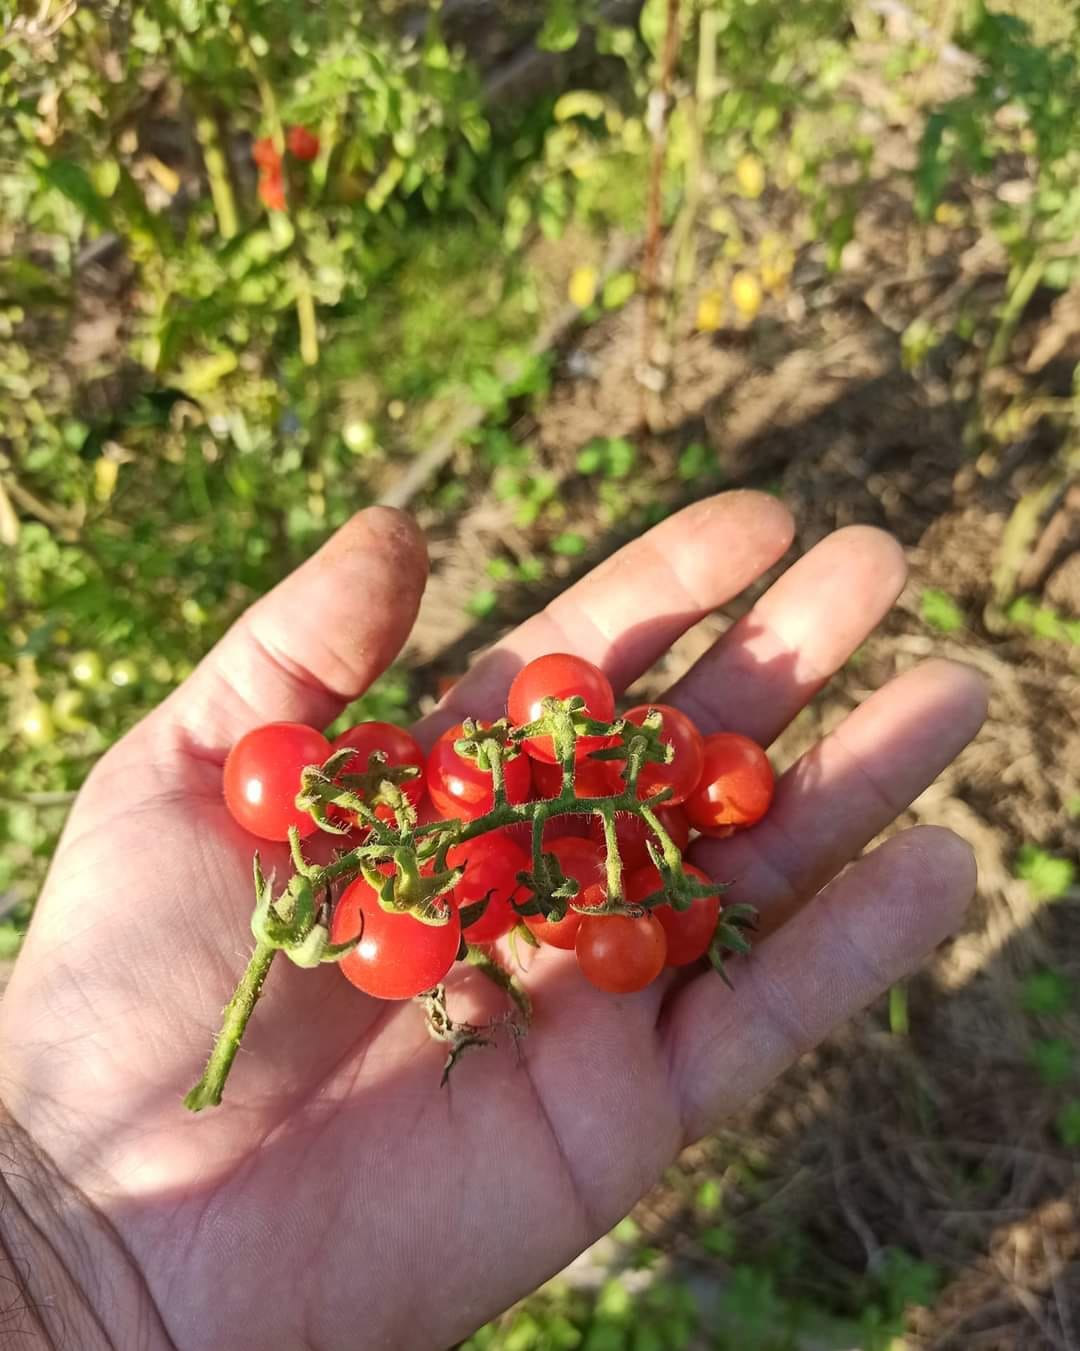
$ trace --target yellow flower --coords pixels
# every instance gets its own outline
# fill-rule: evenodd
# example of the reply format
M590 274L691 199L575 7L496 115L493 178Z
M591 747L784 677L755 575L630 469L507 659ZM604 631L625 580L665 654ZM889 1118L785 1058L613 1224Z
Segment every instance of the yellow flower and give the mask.
M759 157L753 154L744 154L737 162L735 168L735 179L740 191L744 197L755 199L762 195L767 181L764 167Z
M598 279L596 269L590 266L580 266L572 273L568 286L568 296L571 302L579 308L584 309L591 305L596 295Z
M732 279L730 291L733 304L741 316L749 321L760 311L762 301L762 289L759 280L753 273L746 270L739 270Z
M726 306L723 294L716 290L708 290L701 295L698 303L696 317L696 326L699 331L706 332L714 332L721 328L724 318Z

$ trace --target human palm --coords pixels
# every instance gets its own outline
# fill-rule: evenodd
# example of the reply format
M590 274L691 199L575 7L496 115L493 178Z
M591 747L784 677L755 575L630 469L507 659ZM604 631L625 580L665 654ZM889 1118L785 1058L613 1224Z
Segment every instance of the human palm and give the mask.
M984 713L981 683L965 668L934 661L903 675L869 699L782 778L772 814L753 832L695 846L694 859L762 912L764 942L733 967L734 993L709 971L658 983L633 997L604 996L582 982L571 954L543 948L524 973L537 1013L523 1044L469 1052L440 1089L443 1054L412 1003L378 1003L356 992L331 966L304 972L279 959L250 1024L221 1108L190 1116L179 1101L199 1072L222 1007L250 948L251 839L230 820L221 797L221 766L229 745L251 726L281 718L324 724L386 665L408 635L427 573L422 543L406 518L381 509L360 514L316 557L250 611L184 686L102 760L77 801L0 1014L0 1091L11 1117L117 1233L162 1325L121 1345L172 1345L179 1351L335 1351L362 1347L445 1348L553 1272L627 1211L680 1149L773 1078L796 1055L910 968L954 926L974 886L970 851L944 830L910 830L837 875L972 736ZM650 666L682 631L751 583L788 549L792 522L777 501L754 494L729 494L686 509L622 551L487 654L418 732L427 741L462 714L494 715L516 668L542 651L575 650L602 665L618 690ZM879 532L852 528L830 537L788 571L670 693L707 731L724 726L770 742L880 620L904 582L899 548ZM449 983L453 1013L477 1021L499 1013L501 994L467 967ZM262 860L288 873L287 850L267 847Z

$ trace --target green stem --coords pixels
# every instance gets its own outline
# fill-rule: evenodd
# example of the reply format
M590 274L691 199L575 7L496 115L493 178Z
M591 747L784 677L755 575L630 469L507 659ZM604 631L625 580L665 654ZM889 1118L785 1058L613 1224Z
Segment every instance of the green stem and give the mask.
M277 949L259 942L255 947L243 976L225 1008L221 1028L201 1078L184 1099L185 1106L192 1112L220 1104L225 1082L234 1060L247 1023L257 1002Z
M532 1013L531 1000L527 992L517 979L481 947L468 944L466 951L466 962L479 970L508 995L512 999L527 1023L531 1021Z
M200 145L220 234L225 241L234 238L238 231L238 218L227 158L222 147L216 117L207 109L196 114L195 133Z
M986 357L986 370L993 369L1004 361L1023 312L1042 279L1046 264L1044 259L1037 256L1029 261L1020 273L1012 287L1002 311L998 327Z
M315 304L309 278L303 264L297 261L295 268L296 308L299 330L301 360L308 366L314 366L318 364L320 352Z

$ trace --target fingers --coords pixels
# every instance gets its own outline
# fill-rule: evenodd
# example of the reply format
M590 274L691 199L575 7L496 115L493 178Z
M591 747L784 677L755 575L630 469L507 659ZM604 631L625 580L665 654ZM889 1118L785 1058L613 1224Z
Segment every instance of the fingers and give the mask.
M618 691L627 685L667 650L673 640L713 609L731 599L783 556L794 536L791 515L779 501L765 494L739 491L720 495L685 508L623 548L488 651L456 686L442 707L421 728L428 738L465 715L500 717L507 688L522 664L544 653L565 651L581 655L603 668Z
M322 727L379 675L400 650L414 622L427 575L426 545L417 525L405 514L381 506L358 513L304 564L246 612L156 715L203 755L223 757L232 743L253 726L276 720L300 721Z
M666 699L686 711L705 733L720 729L738 731L767 746L878 625L903 589L907 568L901 546L889 535L872 527L852 526L833 533L798 560L672 689Z
M748 902L759 909L763 934L776 929L806 903L932 782L974 736L986 715L986 685L979 673L961 664L931 660L894 680L866 700L839 727L812 748L780 779L771 811L756 828L724 840L699 840L692 853L692 861L719 880L734 880L725 902Z
M712 972L702 973L680 991L664 1015L673 1086L680 1100L687 1141L695 1140L765 1086L799 1056L921 962L929 952L958 926L975 889L975 865L971 849L950 831L923 826L889 840L831 884L815 902L745 959L732 964L733 992Z

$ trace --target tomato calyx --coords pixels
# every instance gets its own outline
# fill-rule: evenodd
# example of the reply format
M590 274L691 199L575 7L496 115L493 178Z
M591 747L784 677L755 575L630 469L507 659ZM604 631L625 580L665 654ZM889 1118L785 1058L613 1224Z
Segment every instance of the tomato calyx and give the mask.
M360 825L376 831L385 825L375 808L387 807L402 828L416 824L415 807L401 787L416 780L422 772L416 764L391 765L385 752L375 751L369 754L366 768L360 771L341 772L357 757L352 747L345 746L333 752L323 764L306 767L301 776L300 791L296 799L296 808L310 814L320 828L330 834L347 835L351 829L344 817L353 816ZM331 807L339 809L336 815L328 811Z
M276 901L273 895L274 875L264 876L257 851L253 863L256 903L251 922L252 932L260 945L275 951L280 950L297 966L308 968L339 961L356 947L359 938L340 943L331 943L329 931L329 908L326 899L316 902L314 889L306 876L296 872Z

